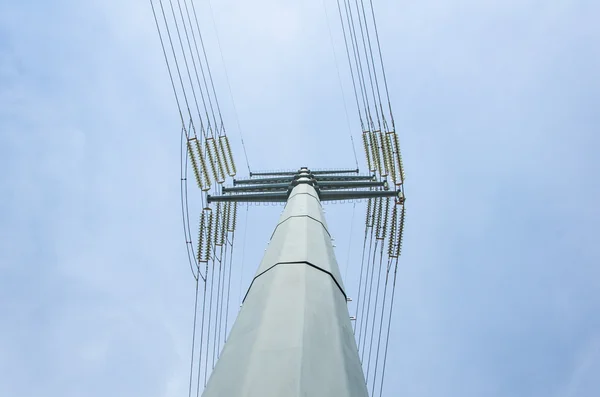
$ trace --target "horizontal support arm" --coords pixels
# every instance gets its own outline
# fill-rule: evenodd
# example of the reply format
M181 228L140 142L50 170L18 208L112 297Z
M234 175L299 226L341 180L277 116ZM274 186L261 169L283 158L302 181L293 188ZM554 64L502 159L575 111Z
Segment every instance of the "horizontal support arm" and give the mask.
M290 182L286 183L279 183L263 184L244 186L225 187L224 185L222 188L222 193L249 192L267 191L288 190L290 187Z
M382 181L323 181L317 180L315 187L321 190L342 189L371 188L386 187L386 182ZM222 189L222 193L248 192L267 191L289 190L292 187L290 183L274 183L272 184L264 184L244 186L224 187Z
M273 192L263 193L245 194L227 195L215 196L207 195L207 199L208 203L215 202L286 202L288 197L288 193L286 190L281 192Z
M385 187L387 191L387 182L383 181L328 181L322 182L319 180L317 180L317 187L321 189L321 190L340 189L369 188Z
M250 177L257 176L292 176L298 174L299 171L281 171L279 172L250 172ZM338 174L359 173L359 169L343 169L341 170L325 170L309 171L314 175Z
M264 178L250 179L233 179L233 185L247 185L277 183L281 183L290 182L294 180L294 176L281 176L279 177ZM375 175L340 175L336 176L322 175L318 175L314 177L318 182L327 181L371 181L375 180Z
M328 190L319 192L319 197L321 201L334 201L341 200L364 199L382 197L395 197L402 201L404 200L401 191L386 190L380 191L364 190L366 191L338 190ZM215 196L208 195L207 199L209 203L214 202L286 202L288 197L288 191L271 192L248 194L227 195Z
M324 191L319 194L321 201L334 201L341 200L364 199L382 197L395 197L402 201L403 199L401 191L388 190L386 191L374 191L368 190L362 191L332 190L330 191Z
M337 174L350 174L354 173L358 174L360 172L358 168L357 169L353 169L335 170L320 170L312 171L310 172L314 175L318 175Z

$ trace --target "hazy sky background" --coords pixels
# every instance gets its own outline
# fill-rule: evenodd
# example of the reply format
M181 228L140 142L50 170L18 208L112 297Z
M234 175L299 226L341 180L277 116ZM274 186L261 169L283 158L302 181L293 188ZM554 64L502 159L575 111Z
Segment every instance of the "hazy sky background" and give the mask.
M600 150L600 4L595 1L404 1L374 0L396 121L407 171L407 221L384 396L597 397L600 393L600 247L598 240ZM55 396L186 396L194 287L186 259L179 207L179 121L148 0L20 2L0 1L0 373L0 396L20 397ZM238 116L253 169L354 166L348 128L322 1L213 0L213 9ZM281 207L251 207L240 212L240 231L248 224L243 272L237 260L244 286L253 275ZM240 174L245 168L235 114L231 105L210 14L201 17ZM350 264L347 283L351 295L360 250L351 250L347 261L353 205L327 205L328 222L336 240L340 267ZM333 1L326 0L354 137L359 135ZM362 238L364 203L355 208L352 243ZM241 233L236 249L240 258L244 240Z

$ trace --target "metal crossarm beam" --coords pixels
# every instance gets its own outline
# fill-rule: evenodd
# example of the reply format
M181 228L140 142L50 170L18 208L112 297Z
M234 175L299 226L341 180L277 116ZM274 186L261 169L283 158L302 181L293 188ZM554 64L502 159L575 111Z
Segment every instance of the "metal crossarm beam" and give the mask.
M312 174L317 175L338 174L349 174L354 173L358 174L359 173L359 169L346 169L344 170L321 170L311 171Z
M357 182L349 181L328 181L322 182L317 179L317 187L322 190L337 189L344 189L367 188L375 188L382 187L387 189L387 183L384 181L355 181Z
M280 171L278 172L250 172L250 177L257 176L292 176L298 174L299 171ZM338 174L359 173L359 169L343 169L339 170L319 170L310 172L315 175Z
M339 175L333 176L317 174L315 177L319 182L326 181L372 181L376 179L374 175Z
M366 190L362 191L342 190L326 190L318 193L321 201L329 201L346 200L363 199L381 197L397 197L401 202L403 199L401 191L386 190L374 191ZM279 192L271 192L248 194L240 194L213 196L210 195L206 196L209 203L214 202L286 202L288 197L288 191L283 191Z
M399 201L403 201L403 199L401 191L395 191L391 190L385 191L359 191L337 190L332 190L330 191L324 191L320 192L319 196L321 201L353 200L358 199L364 199L380 197L396 197Z
M386 182L370 180L343 180L344 177L326 176L314 176L318 172L339 172L337 171L311 171L307 168L302 168L288 179L290 181L275 183L261 183L244 186L222 187L223 195L207 196L207 202L286 202L292 189L299 184L307 184L313 187L322 201L349 200L382 197L396 197L399 201L403 200L402 191L388 190ZM379 188L384 190L351 190L362 188ZM341 170L348 172L354 172L359 170ZM331 180L324 180L320 178L326 178ZM273 180L278 178L268 178Z
M292 185L288 182L289 183L279 183L263 184L244 186L225 187L224 185L222 188L222 192L223 194L227 193L246 192L269 191L280 190L287 190Z
M290 182L294 179L294 176L281 176L279 177L262 178L252 179L233 179L233 185L264 184Z
M370 181L375 180L375 175L340 175L334 176L318 174L314 177L318 182L327 181ZM283 176L279 177L264 178L250 179L233 179L233 185L263 184L276 183L290 182L294 180L295 176Z
M208 203L215 202L282 202L286 202L288 197L288 191L283 191L281 192L258 193L254 194L245 194L227 195L215 196L207 195L207 199Z
M371 188L386 187L386 183L378 181L356 181L358 182L337 181L321 182L317 180L316 186L321 190L340 189ZM286 190L293 186L289 183L275 183L271 184L262 184L245 186L223 187L221 192L224 194L228 193L247 192L267 191Z
M297 171L281 171L279 172L250 172L250 177L259 176L292 176L297 174Z

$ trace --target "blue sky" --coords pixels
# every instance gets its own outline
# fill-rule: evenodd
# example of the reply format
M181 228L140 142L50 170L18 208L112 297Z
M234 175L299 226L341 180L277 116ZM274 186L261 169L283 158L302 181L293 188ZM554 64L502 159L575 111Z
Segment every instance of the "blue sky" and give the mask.
M591 397L600 394L600 247L597 241L598 207L600 68L600 5L592 1L436 1L406 2L375 0L397 129L401 137L407 175L407 223L384 396L490 396ZM0 396L182 396L187 392L193 285L186 259L179 213L179 121L148 1L0 1L0 281ZM236 107L252 169L352 166L353 161L343 100L321 0L299 2L223 0L212 5ZM241 227L249 226L244 245L242 234L236 249L245 247L244 271L237 259L243 287L251 279L281 208L251 207L241 212ZM348 233L354 207L340 204L327 206L328 223L336 239L340 268L349 265L347 285L351 296L360 250L347 247L360 239L365 204L356 204L353 236ZM239 170L244 169L236 117L230 102L210 17L202 18ZM359 134L332 2L327 2L354 138Z

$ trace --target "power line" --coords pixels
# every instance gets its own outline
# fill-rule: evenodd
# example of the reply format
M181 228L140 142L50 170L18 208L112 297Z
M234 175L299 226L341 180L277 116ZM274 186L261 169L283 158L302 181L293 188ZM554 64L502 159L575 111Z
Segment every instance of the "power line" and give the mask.
M242 240L242 254L240 274L238 300L240 307L242 303L242 286L243 274L245 259L246 238L247 234L248 214L249 209L249 205L246 205L246 211L244 223L244 232Z
M215 315L215 333L213 345L213 369L215 364L215 350L217 359L218 359L219 355L219 350L216 345L219 345L220 335L221 318L222 312L221 300L222 296L222 280L223 267L223 262L219 262L219 268L217 282L216 304ZM223 253L223 246L220 247L221 253Z
M185 124L181 110L181 106L180 105L171 70L167 55L165 48L163 39L156 14L154 5L152 0L150 2L157 30L161 44L161 46L167 67L171 83L178 109L181 120L183 127ZM186 135L187 137L187 130Z
M357 297L356 310L356 316L357 320L355 320L353 329L356 334L356 328L357 322L361 320L358 318L358 309L360 305L361 292L362 284L363 277L364 263L366 248L367 237L369 228L370 218L370 211L372 207L373 200L369 198L367 206L364 237L362 253L361 266L360 274L359 279L359 284ZM360 326L359 331L360 333ZM370 252L369 255L370 258Z
M368 383L371 358L371 353L372 349L375 324L377 309L381 276L381 272L383 260L383 244L381 244L380 251L380 255L379 268L377 274L377 285L373 310L374 311L372 324L370 336L370 343L369 347L368 356L366 376L366 380Z
M224 127L219 104L217 98L211 71L208 61L207 55L199 25L196 9L193 1L191 1L193 13L197 28L200 42L205 62L215 101L221 123L218 132L220 136L224 130ZM212 102L210 99L210 95L208 95L209 103L213 116L215 122L215 126L217 126L217 123L212 104ZM204 82L208 92L208 87L204 73L203 72L203 76ZM198 52L198 48L196 47L196 48Z
M373 102L375 106L375 112L377 120L378 125L378 129L381 130L381 124L379 114L377 107L374 88L373 79L371 71L371 67L369 61L369 57L368 57L364 31L359 8L358 2L359 1L355 0L356 9L359 28L364 50L365 55L365 59L367 67L367 72L372 93L373 97Z
M366 297L363 301L363 305L367 302L366 308L366 312L363 317L364 317L364 321L361 322L361 331L363 323L365 325L363 334L364 338L362 344L359 339L359 345L361 348L361 361L364 357L364 354L366 343L368 329L368 325L370 314L370 309L372 293L373 281L375 273L375 265L377 253L377 248L379 244L379 240L375 240L375 248L373 254L373 258L371 262L371 275L369 284L368 301ZM366 294L366 289L364 293ZM368 280L368 273L367 278Z
M352 81L353 87L357 108L358 113L361 125L361 129L365 130L364 129L364 122L362 116L361 110L358 97L358 92L356 88L356 83L353 70L353 65L350 57L350 53L344 25L344 21L343 18L340 4L340 0L337 0L338 11L339 13L340 19L343 35L347 57L348 62Z
M194 313L193 320L192 342L191 351L191 356L189 384L189 388L188 397L191 397L193 376L194 358L195 344L197 316L198 296L199 286L199 282L196 278L195 291Z
M326 5L324 0L322 2L325 12L325 17L327 24L334 61L336 68L339 86L342 98L346 119L347 126L353 152L356 168L359 169L358 159L350 125L348 110L344 91L342 83L340 71L336 53L334 45L333 37L329 21L329 18Z
M385 375L385 370L387 361L387 357L389 342L390 331L391 327L392 313L393 306L395 293L398 262L398 257L395 260L395 266L391 299L389 311L389 315L387 332L384 353L382 373L380 387L380 397L382 394L384 377Z
M192 115L189 106L189 104L185 90L185 86L183 82L179 65L175 51L169 27L163 5L162 0L159 0L159 2L161 9L165 26L169 40L170 45L176 67L177 73L182 89L182 94L183 94L186 106L190 119L192 119Z
M358 43L351 6L349 4L349 0L344 0L344 4L346 13L346 17L350 39L352 46L354 58L358 76L359 85L367 119L368 131L373 130L373 123L370 110L370 105L368 100L368 96L366 92L366 83L364 77L364 73L362 65L362 61L358 47Z
M370 1L370 6L372 15L374 30L375 30L377 46L381 65L385 88L389 109L392 125L392 130L395 131L394 121L389 94L387 79L385 71L382 53L380 43L378 31L376 21L374 9L372 0L368 0Z
M371 262L371 256L373 241L374 229L372 225L370 228L369 248L366 265L366 270L363 293L362 298L362 305L360 317L357 316L357 321L359 322L358 345L359 349L361 345L362 335L362 327L363 321L365 314L365 305L367 294L367 284L369 277L369 265ZM359 294L359 300L361 297ZM358 307L358 301L357 304Z
M227 338L228 323L229 313L230 300L231 284L232 269L233 255L233 248L235 232L232 232L231 245L231 252L229 266L228 288L227 289L227 302L226 311L225 326L223 343L225 343ZM234 203L234 205L238 205L236 204Z
M202 356L203 341L204 331L206 302L207 288L207 283L205 280L203 291L203 304L202 311L201 332L200 339L199 360L197 378L196 397L199 397L200 387L201 372L202 366L201 367ZM206 277L208 280L208 270L209 266L207 261L205 265L205 271ZM204 385L206 385L206 371L205 374L205 380ZM208 345L207 348L208 351Z
M352 245L352 240L354 225L354 219L356 207L356 203L357 202L353 203L352 215L350 223L350 229L348 247L344 272L344 276L343 279L344 283L347 283L347 274L349 266L350 258L350 253Z
M381 341L383 326L384 314L385 308L385 304L387 293L386 295L389 278L389 265L392 259L388 259L388 264L386 268L385 277L385 281L383 295L383 300L381 310L378 339L377 346L375 363L373 385L371 393L372 396L375 396L375 386L377 378L376 379L377 373L377 369L379 361L379 356Z
M212 304L214 285L214 273L215 260L212 263L212 273L211 271L212 277L209 279L211 280L209 304L208 316L207 335L207 352L205 357L204 378L204 386L206 387L207 378L208 370L208 355L209 357L208 351L210 347L210 334L212 314ZM213 362L214 364L214 359Z
M179 27L173 6L172 2L173 1L169 0L171 8L173 14L173 18L178 36L181 48L182 54L186 68L189 80L192 93L196 107L201 125L201 130L204 131L204 128L202 124L202 119L200 114L200 110L194 86L191 75L191 72L187 60L180 33ZM192 50L188 32L187 28L181 7L180 1L178 0L178 6L182 21L184 31L187 41L190 52L190 55L194 69L196 77L199 82L196 65ZM201 92L202 98L204 101L204 97ZM199 83L199 87L201 91L200 85Z
M373 77L375 82L375 86L377 93L377 97L379 101L379 106L381 113L383 123L385 128L387 128L381 100L379 85L377 74L374 61L370 35L364 6L364 1L360 0L364 23L366 35L367 35L367 41L369 49L369 53L371 61L373 68ZM373 93L374 98L376 93ZM359 19L360 17L360 11L359 13ZM365 52L366 54L366 47ZM368 56L367 59L368 62Z

